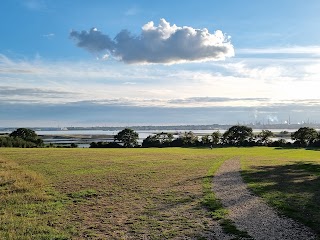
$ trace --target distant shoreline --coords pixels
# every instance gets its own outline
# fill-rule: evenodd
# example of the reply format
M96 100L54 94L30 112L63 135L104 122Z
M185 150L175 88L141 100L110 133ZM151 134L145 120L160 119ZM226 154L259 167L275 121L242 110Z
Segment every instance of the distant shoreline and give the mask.
M31 129L37 131L66 131L66 134L68 131L89 130L116 131L121 130L125 128L130 128L137 131L150 130L155 130L159 131L164 130L177 130L181 131L186 130L210 130L214 131L221 130L226 130L234 125L242 125L250 127L254 129L260 129L262 130L267 129L271 130L284 129L298 129L301 127L311 127L316 129L320 129L320 124L316 123L290 124L259 124L261 123L253 124L244 124L238 123L240 124L220 124L198 125L159 125L155 126L151 125L131 126L106 126L84 127L28 127ZM0 127L0 132L10 132L18 127Z

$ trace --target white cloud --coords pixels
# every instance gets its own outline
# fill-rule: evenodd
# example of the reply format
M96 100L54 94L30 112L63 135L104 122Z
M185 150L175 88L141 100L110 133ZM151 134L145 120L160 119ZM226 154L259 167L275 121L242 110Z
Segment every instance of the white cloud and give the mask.
M252 55L269 54L285 54L285 57L288 57L288 54L294 55L298 54L302 54L306 55L307 54L311 55L318 56L320 55L320 46L292 46L288 47L282 47L262 48L251 48L237 49L237 54L248 54Z
M167 63L169 64L182 62L201 61L222 60L226 58L234 56L234 49L229 37L222 33L222 31L218 30L211 34L206 28L202 29L195 29L187 26L179 27L174 24L172 25L164 19L160 19L160 24L156 27L152 21L146 24L142 28L142 33L138 36L134 36L127 30L122 30L113 40L108 36L99 31L93 27L89 32L85 31L78 32L73 30L69 35L77 42L77 46L85 49L91 52L110 55L126 63Z
M247 77L253 79L266 80L279 78L280 77L284 75L283 71L284 71L282 67L278 65L273 65L273 64L266 66L251 66L244 62L245 61L241 61L239 62L226 64L223 66L227 69L232 71L235 76Z
M100 61L82 62L53 62L42 59L27 60L23 59L12 59L0 54L0 79L1 85L13 88L34 89L41 89L42 93L17 95L11 100L19 100L43 102L64 102L110 99L120 99L127 98L129 103L146 106L190 107L213 106L260 106L263 101L203 101L207 99L222 98L242 99L251 98L267 98L273 100L264 102L268 105L275 101L281 102L288 98L299 101L310 98L319 99L318 91L320 84L319 80L320 74L319 67L320 62L316 59L302 60L292 62L284 60L242 59L233 58L224 62L215 62L172 65L128 65L124 67L122 63L112 62L106 64ZM71 93L74 94L64 94L64 98L54 98L54 92ZM52 90L53 94L44 95L46 90ZM173 99L188 99L188 101L170 101ZM208 97L198 101L190 101L201 97Z
M44 37L50 39L54 37L56 35L53 33L50 33L42 35Z
M64 119L68 115L70 121L80 121L87 118L88 124L92 125L97 119L110 123L119 119L131 119L140 116L138 123L150 123L155 122L150 117L162 123L180 121L187 118L191 123L200 123L199 114L206 121L211 122L257 121L263 122L274 121L284 122L289 115L296 121L303 121L307 118L314 119L319 119L320 100L318 90L320 86L320 61L316 59L298 59L289 61L285 59L241 59L235 58L222 62L214 62L171 65L125 65L115 62L108 64L100 61L80 62L54 62L36 58L32 60L10 58L4 55L0 55L0 110L3 124L13 125L14 121L13 116L26 120L31 117L38 119L44 118L44 125L48 125L52 119ZM34 120L29 124L37 124ZM28 117L22 114L28 112ZM183 114L177 118L177 113Z
M135 85L137 83L135 82L126 82L122 84L126 85Z
M67 92L60 88L53 89L47 88L27 88L8 86L0 86L0 98L1 102L14 103L36 103L34 102L41 103L62 103L66 101L70 101L74 98L80 97L79 94L72 92Z

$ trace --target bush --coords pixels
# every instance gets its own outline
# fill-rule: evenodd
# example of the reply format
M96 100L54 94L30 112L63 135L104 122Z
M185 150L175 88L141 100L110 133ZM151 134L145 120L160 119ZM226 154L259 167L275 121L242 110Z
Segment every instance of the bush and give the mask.
M0 137L0 147L12 147L25 148L29 148L36 147L39 146L35 143L31 141L27 141L21 138L17 137L3 136L5 137Z
M91 143L89 148L123 148L123 146L115 142L93 142Z
M271 143L270 144L271 147L286 147L287 145L287 141L284 139L280 139Z

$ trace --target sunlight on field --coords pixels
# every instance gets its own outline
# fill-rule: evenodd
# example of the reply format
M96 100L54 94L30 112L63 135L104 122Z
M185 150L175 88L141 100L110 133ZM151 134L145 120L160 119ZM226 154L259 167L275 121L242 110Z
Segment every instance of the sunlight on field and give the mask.
M212 221L208 212L201 204L203 196L203 179L207 177L208 171L215 163L220 163L226 157L218 156L208 149L196 150L184 149L70 149L1 149L2 156L10 161L18 164L24 168L42 175L59 194L61 198L67 199L64 203L64 209L68 214L68 220L61 219L62 223L68 225L67 229L75 230L66 232L76 238L101 238L105 237L118 239L129 238L136 239L142 236L159 239L176 237L180 236L203 237L209 236L212 229Z
M282 213L300 221L310 227L320 235L320 151L297 149L274 149L272 156L267 149L262 151L260 155L252 156L242 156L242 174L251 189L257 194L265 199L269 204L273 206Z
M0 179L1 205L0 238L9 239L52 239L66 239L70 238L83 239L93 238L124 239L150 238L154 239L175 238L183 236L197 238L210 236L215 223L207 209L201 204L210 187L208 183L209 170L214 169L226 159L236 156L241 156L243 175L251 188L284 213L296 218L315 229L316 224L320 224L320 204L319 196L320 156L319 152L310 150L280 149L258 147L248 148L191 149L184 148L150 149L6 149L0 149L1 158Z

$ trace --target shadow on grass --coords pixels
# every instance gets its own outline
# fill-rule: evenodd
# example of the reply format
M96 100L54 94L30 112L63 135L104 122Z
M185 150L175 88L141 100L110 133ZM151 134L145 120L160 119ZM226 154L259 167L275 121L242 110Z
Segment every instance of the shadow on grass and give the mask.
M242 171L242 175L253 191L267 200L269 204L276 207L280 212L303 223L311 228L320 236L320 165L311 163L299 162L290 165L274 166L262 166L256 167L248 171Z
M273 149L277 150L281 150L296 149L302 149L316 151L320 151L320 148L318 147L308 147L306 148L294 146L286 146L282 147L276 147Z
M306 148L306 150L320 151L320 148Z

